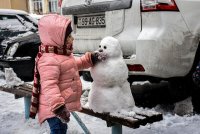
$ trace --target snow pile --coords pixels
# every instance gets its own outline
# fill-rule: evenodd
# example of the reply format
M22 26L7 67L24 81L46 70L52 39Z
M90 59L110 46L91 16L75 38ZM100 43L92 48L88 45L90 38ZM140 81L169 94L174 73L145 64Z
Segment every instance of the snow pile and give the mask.
M20 78L18 78L16 74L13 70L12 68L5 68L5 75L6 83L8 87L17 86L24 84L24 80L23 82Z
M16 74L13 70L12 68L5 68L5 72L1 71L0 72L0 86L6 87L10 88L14 86L18 86L24 84L24 80L23 82L20 78L18 78Z
M0 86L2 86L6 85L5 77L5 73L2 71L0 71Z
M186 115L193 113L193 107L191 97L188 98L182 101L175 103L175 105L174 112L179 115L181 116Z

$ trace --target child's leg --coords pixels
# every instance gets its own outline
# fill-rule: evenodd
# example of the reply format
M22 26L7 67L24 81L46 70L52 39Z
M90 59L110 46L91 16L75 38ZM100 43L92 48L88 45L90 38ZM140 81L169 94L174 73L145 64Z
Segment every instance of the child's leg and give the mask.
M55 117L47 119L47 121L49 125L51 133L52 134L66 134L67 130L67 126L68 128L67 124L61 122L60 119L56 118L58 117Z

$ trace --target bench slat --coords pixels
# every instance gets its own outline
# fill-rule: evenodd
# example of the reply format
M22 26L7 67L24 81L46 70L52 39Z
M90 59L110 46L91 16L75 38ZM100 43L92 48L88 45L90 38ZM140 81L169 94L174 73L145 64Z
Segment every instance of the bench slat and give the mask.
M151 123L162 120L163 118L161 113L157 113L156 111L154 115L153 112L150 116L148 115L141 115L136 113L136 115L132 116L126 116L119 113L115 114L111 113L112 114L106 113L102 113L92 112L94 111L86 107L82 107L82 110L80 112L93 116L98 117L96 118L101 118L101 119L111 123L108 124L116 123L114 124L119 124L129 127L133 128L137 128L141 125L144 125L148 123Z
M31 96L31 92L30 91L22 90L18 89L14 87L10 88L6 87L0 87L0 90L3 91L10 93L15 94L19 96L27 96L25 97Z
M125 118L121 118L116 116L110 116L109 114L103 113L96 113L94 112L90 109L89 109L82 107L82 110L80 112L93 116L100 118L108 122L120 124L131 127L138 128L139 126L138 122L137 124L138 120L137 119L131 118L126 117L126 120Z

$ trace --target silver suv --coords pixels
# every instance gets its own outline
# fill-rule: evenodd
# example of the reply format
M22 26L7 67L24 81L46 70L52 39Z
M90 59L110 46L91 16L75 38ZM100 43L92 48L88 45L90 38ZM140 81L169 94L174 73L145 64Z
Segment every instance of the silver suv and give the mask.
M172 81L177 80L191 80L191 75L200 57L198 48L200 40L200 0L63 0L62 7L62 14L72 18L73 33L75 38L74 47L74 54L82 54L88 51L93 51L97 49L101 39L107 36L112 36L116 38L120 41L124 57L129 69L129 80L131 84L136 79L153 81L168 80Z

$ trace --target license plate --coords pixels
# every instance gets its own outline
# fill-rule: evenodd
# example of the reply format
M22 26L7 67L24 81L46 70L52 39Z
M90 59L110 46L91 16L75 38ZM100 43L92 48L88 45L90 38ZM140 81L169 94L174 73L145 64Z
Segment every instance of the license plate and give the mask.
M86 16L78 16L77 21L77 27L80 28L102 28L106 27L105 16L104 14L102 15Z

